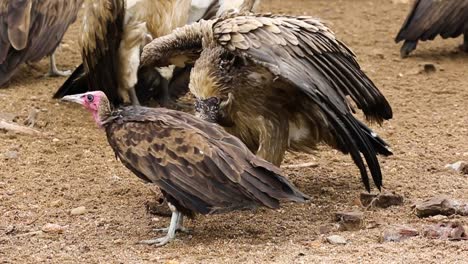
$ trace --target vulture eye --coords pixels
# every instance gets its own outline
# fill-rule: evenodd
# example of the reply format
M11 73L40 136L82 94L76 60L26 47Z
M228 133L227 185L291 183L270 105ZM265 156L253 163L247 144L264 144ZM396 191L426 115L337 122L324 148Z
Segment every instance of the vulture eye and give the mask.
M86 97L88 102L93 102L94 98L95 97L91 94L88 94Z

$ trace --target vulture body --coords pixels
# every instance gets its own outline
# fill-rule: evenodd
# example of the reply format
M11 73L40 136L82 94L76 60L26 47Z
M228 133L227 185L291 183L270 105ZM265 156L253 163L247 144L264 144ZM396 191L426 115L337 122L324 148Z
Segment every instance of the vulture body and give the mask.
M345 153L349 153L360 170L363 182L368 191L370 187L366 164L379 190L383 182L377 154L392 155L387 144L353 115L351 100L363 111L367 119L380 123L392 117L392 110L387 100L360 68L351 51L321 22L310 17L298 17L248 14L243 16L227 15L215 21L203 21L175 30L172 34L154 40L144 48L142 55L142 65L161 66L183 61L188 64L195 62L191 75L190 90L196 97L196 114L203 119L221 124L227 131L241 139L254 153L276 165L280 165L286 150L306 152L312 152L318 143L325 143Z
M117 106L130 101L134 104L140 104L134 87L148 84L146 80L142 80L143 84L138 84L139 59L142 47L153 38L168 34L175 28L186 24L191 0L95 0L97 1L88 0L84 3L86 11L82 26L82 36L81 40L83 64L79 66L66 82L62 85L54 95L54 98L60 98L66 95L81 93L87 91L102 89L106 94L113 105ZM141 69L146 72L141 75L154 74L153 79L158 79L160 76L159 72L148 69Z
M65 75L66 73L58 71L55 62L54 51L60 43L68 27L76 20L77 14L83 1L81 0L25 0L21 1L7 0L2 0L0 3L0 86L8 82L21 64L25 62L33 62L38 61L46 56L50 56L50 64L49 75Z
M133 106L111 110L108 100L103 92L98 91L67 96L62 99L82 104L91 111L97 124L105 130L110 145L121 162L142 180L153 183L160 187L173 212L167 236L159 239L145 241L143 243L163 245L174 238L176 229L181 229L182 215L225 213L233 210L250 209L260 206L277 209L282 201L304 202L307 198L283 177L278 168L252 154L242 142L215 124L206 122L186 113L162 108L150 108Z
M404 41L400 51L401 57L405 58L415 49L419 41L423 41L432 40L439 35L443 38L456 38L464 33L464 42L461 49L468 53L468 0L416 0L403 25L395 39L396 42Z

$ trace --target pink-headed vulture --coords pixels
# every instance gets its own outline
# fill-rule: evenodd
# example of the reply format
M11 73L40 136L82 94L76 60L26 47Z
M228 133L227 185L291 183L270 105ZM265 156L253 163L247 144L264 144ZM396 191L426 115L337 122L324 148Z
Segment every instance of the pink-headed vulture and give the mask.
M159 186L172 211L172 216L167 235L161 238L143 241L147 244L163 245L174 239L176 230L182 229L183 215L223 213L235 210L252 209L261 206L274 209L279 207L281 201L304 202L308 199L282 176L281 172L277 167L254 155L240 140L226 132L218 125L204 121L187 113L161 108L150 108L135 106L112 109L106 96L101 90L82 94L65 96L63 99L81 104L91 112L98 126L104 129L109 143L119 160L131 171L143 180Z

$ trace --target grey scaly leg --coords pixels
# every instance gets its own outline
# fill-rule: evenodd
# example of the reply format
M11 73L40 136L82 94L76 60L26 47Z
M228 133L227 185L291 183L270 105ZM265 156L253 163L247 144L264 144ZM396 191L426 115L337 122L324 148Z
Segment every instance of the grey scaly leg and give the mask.
M180 223L180 219L183 215L181 213L177 211L175 207L168 203L170 208L171 208L172 214L170 223L166 236L158 238L148 240L144 240L139 242L141 244L153 245L158 246L163 246L175 239L175 236L178 224Z
M71 71L69 70L65 71L61 71L57 69L55 57L55 50L54 52L50 57L50 61L49 70L47 74L45 75L48 77L64 76L68 76L71 75Z

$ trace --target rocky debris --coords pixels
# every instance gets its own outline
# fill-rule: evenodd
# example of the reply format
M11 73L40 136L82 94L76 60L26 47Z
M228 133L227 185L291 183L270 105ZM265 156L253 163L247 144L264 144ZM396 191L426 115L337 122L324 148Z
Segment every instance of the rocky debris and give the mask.
M86 213L87 213L87 209L83 206L81 206L76 208L75 208L71 210L70 209L70 214L73 215L82 215Z
M333 232L331 231L336 231L336 227L331 225L322 225L320 226L319 226L318 230L319 234L323 235L326 234Z
M7 160L13 160L18 159L19 154L18 153L17 151L11 150L10 151L6 151L4 154L4 159Z
M465 230L462 224L458 222L447 222L445 223L441 223L429 226L427 226L423 229L422 234L425 237L433 239L452 240L458 241L461 240L468 240L468 234Z
M8 113L0 112L0 119L8 122L14 122L17 117L17 115L10 113Z
M454 170L462 174L464 174L468 175L468 163L463 161L459 161L452 164L448 164L444 167L446 168Z
M425 62L421 63L416 67L410 70L405 74L408 75L412 75L425 74L429 74L433 73L437 71L437 69L434 63L428 62Z
M360 198L361 204L365 207L371 207L387 208L391 206L395 206L402 205L404 201L404 199L402 195L397 194L393 192L385 192L378 194L362 193L360 194Z
M169 217L173 214L172 213L169 208L166 201L163 197L161 194L161 196L157 196L154 200L145 202L145 206L147 210L148 213L164 217Z
M408 226L394 226L394 227L387 229L383 232L382 241L385 242L400 242L409 238L414 237L419 235L419 231L418 230Z
M60 234L64 232L67 228L66 226L62 226L57 224L49 223L48 223L41 227L42 232L47 233L56 234Z
M0 130L9 131L16 133L23 134L39 136L43 136L45 134L38 130L28 127L16 124L17 123L10 122L3 120L0 119Z
M446 197L442 196L440 197L436 197L414 204L413 207L418 217L422 218L427 217L438 215L443 215L448 216L456 214L464 216L468 216L468 203L460 202L461 201L452 200Z
M355 212L339 212L335 213L335 221L338 222L339 227L337 228L341 231L349 231L358 230L362 228L363 227L363 223L364 215L362 212L358 212L354 211Z
M326 241L331 244L336 245L343 245L347 244L347 240L343 237L338 235L333 235L326 237Z

